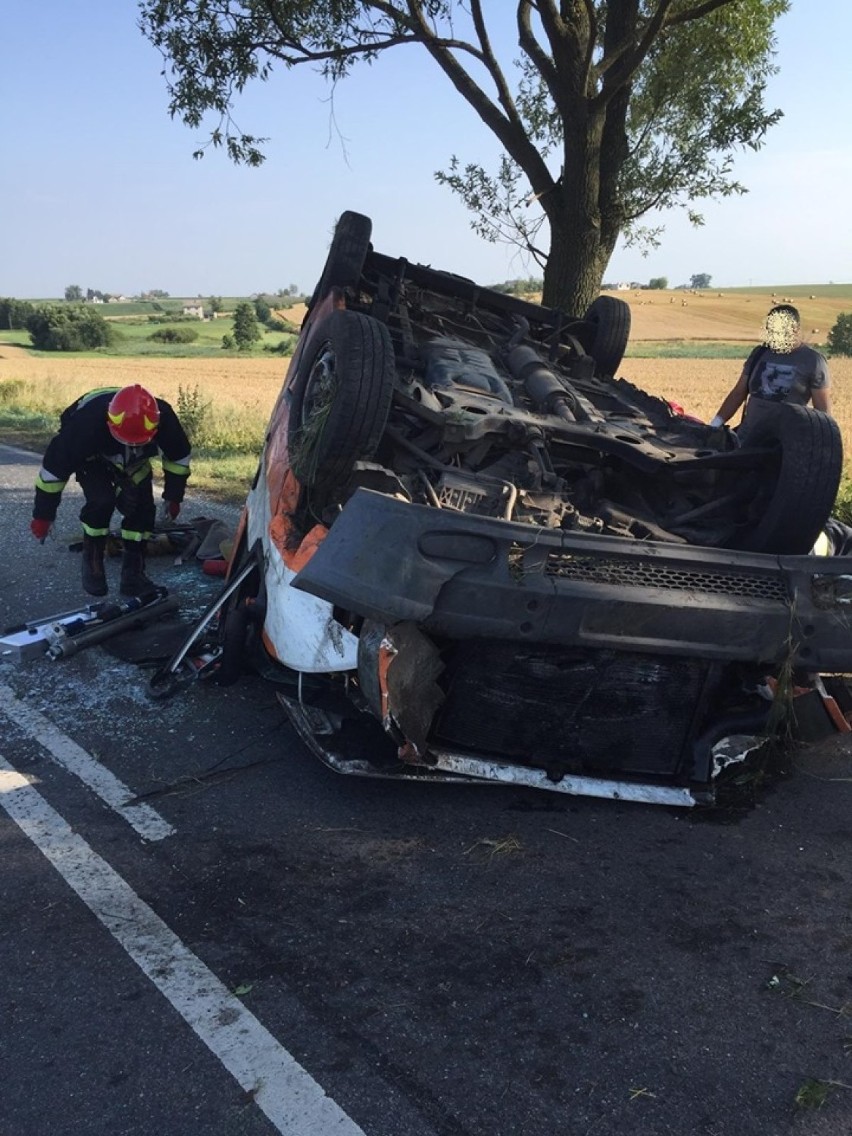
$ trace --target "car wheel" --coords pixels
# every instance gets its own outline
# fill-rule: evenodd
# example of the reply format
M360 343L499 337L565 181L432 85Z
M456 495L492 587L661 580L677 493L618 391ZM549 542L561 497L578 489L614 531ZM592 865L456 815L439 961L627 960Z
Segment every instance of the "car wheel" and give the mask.
M782 554L806 554L811 550L834 505L841 477L843 460L842 437L836 422L829 415L811 408L787 403L770 408L744 435L743 448L766 447L778 450L773 469L755 484L748 509L749 524L734 546L749 551Z
M351 211L345 211L341 215L335 227L326 262L318 283L307 307L308 312L325 296L332 287L353 288L358 284L370 245L372 222L367 216Z
M592 328L592 334L586 346L588 353L595 361L598 373L607 376L614 376L620 365L627 347L631 324L631 315L629 305L623 301L609 296L600 296L591 304L586 313L584 319Z
M346 310L336 310L317 323L293 384L296 394L290 410L288 441L292 469L307 493L311 510L318 515L346 485L356 460L372 458L383 434L390 409L395 370L393 349L387 327L369 316Z

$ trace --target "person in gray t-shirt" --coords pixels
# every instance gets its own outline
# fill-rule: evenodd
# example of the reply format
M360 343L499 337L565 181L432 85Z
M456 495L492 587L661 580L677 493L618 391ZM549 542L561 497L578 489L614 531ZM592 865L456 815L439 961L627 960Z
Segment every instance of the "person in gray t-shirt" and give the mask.
M815 409L830 413L830 398L828 366L823 355L802 342L800 330L801 322L796 307L786 304L772 307L765 320L766 337L764 345L756 347L747 358L737 382L724 400L710 424L715 427L722 426L745 402L744 425L753 424L770 404L784 402L806 405L810 402Z

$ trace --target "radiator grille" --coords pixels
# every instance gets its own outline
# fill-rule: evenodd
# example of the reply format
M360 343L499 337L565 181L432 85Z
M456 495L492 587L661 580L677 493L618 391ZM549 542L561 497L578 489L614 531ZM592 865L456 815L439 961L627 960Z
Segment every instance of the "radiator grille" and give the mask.
M580 556L563 552L548 553L544 568L545 575L618 586L651 587L659 589L730 595L787 603L788 599L787 591L781 578L771 574L754 572L730 574L695 568L677 567L646 560Z

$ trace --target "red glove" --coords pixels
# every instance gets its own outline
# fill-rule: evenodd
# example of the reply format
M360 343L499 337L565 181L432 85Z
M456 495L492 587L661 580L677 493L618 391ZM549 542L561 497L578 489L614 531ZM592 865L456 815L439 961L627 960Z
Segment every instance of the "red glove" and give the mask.
M30 521L31 532L40 543L44 543L52 524L50 520L35 518Z
M165 508L172 520L176 519L180 513L181 505L179 502L171 501L164 501Z

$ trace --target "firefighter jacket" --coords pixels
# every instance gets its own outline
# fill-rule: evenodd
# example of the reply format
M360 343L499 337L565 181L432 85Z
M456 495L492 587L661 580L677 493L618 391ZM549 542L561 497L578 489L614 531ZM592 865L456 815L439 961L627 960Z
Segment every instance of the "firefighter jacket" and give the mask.
M60 430L49 443L36 482L33 517L51 521L55 518L62 493L70 476L91 461L105 462L115 470L117 481L127 478L139 484L151 473L151 459L160 454L164 479L163 497L169 501L183 501L189 471L190 444L186 434L170 404L161 398L156 399L160 414L158 430L152 441L142 446L128 446L114 439L107 425L107 408L119 386L89 392L63 411L60 417Z

